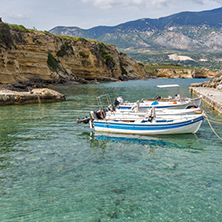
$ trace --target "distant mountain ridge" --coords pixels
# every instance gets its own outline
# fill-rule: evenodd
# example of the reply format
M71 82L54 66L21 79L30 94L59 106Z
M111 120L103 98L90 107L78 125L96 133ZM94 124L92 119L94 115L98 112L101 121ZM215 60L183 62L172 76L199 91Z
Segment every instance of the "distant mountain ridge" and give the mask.
M163 53L164 50L172 50L183 53L185 52L204 52L202 53L222 52L222 8L199 12L182 12L165 17L154 19L145 18L120 24L116 26L99 26L88 29L83 29L76 27L72 27L58 26L50 30L51 33L63 35L67 35L92 39L96 39L105 43L115 44L119 50L126 53L135 59L145 61L145 56L151 58L149 53L144 53L145 51L152 50L157 50L158 53ZM167 55L161 56L161 61L167 60ZM197 59L207 60L208 58L199 57L195 55ZM159 61L158 58L154 58L154 61Z
M153 19L145 18L120 24L116 26L99 26L88 29L82 29L78 27L74 27L58 26L50 30L50 32L55 34L70 35L75 35L76 37L95 38L99 38L107 33L120 32L118 31L126 32L130 32L135 31L142 32L150 30L163 30L170 27L175 26L201 26L205 25L206 26L218 28L222 28L222 7L215 9L206 11L198 12L182 12L165 17L162 17L157 19Z

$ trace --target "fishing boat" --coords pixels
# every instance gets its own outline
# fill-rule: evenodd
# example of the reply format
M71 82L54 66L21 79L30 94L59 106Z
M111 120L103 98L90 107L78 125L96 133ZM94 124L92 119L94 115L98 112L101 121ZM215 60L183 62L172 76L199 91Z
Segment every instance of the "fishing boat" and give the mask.
M203 114L196 114L198 115L185 116L178 118L173 117L171 118L157 118L152 121L148 121L148 119L124 120L125 119L117 120L106 119L98 120L100 119L94 120L90 120L90 126L96 130L94 131L101 132L116 133L133 134L148 135L171 134L176 134L195 133L198 131L204 118Z
M146 112L136 111L138 112L128 112L116 111L114 106L110 104L106 109L102 108L101 101L101 97L105 96L109 101L110 99L108 94L97 97L99 109L95 111L90 111L90 116L77 120L77 123L83 122L86 123L90 123L90 128L94 128L96 132L118 133L129 134L149 135L170 134L174 134L195 133L198 131L201 124L204 119L204 115L201 111L199 114L181 110L177 111L161 110L156 112L156 109L153 107Z
M151 112L154 107L150 108L152 109L136 109L126 110L122 109L108 110L106 112L106 118L109 119L136 119L149 117ZM162 116L183 115L190 115L201 114L202 112L200 108L201 107L191 106L190 106L185 109L166 109L168 108L162 109L155 109L155 115L159 117Z
M201 102L201 98L185 98L181 99L142 99L141 103L140 101L139 101L132 103L125 102L118 105L119 109L124 110L130 110L138 104L140 110L141 109L146 109L154 107L158 109L170 108L171 109L180 109L185 108L189 106L195 105L196 106L200 106Z
M162 98L162 97L158 95L153 99L146 99L144 98L139 101L133 103L125 102L119 97L117 98L116 103L118 103L119 109L124 110L129 110L133 108L131 107L137 106L135 105L139 106L139 109L145 109L154 107L159 109L168 108L173 109L171 108L178 109L185 108L191 105L200 106L201 104L202 98L200 97L192 98L186 97L182 98L181 99L180 94L176 94L174 98L173 98L170 96L167 97L169 98ZM179 87L179 85L177 84L173 84L171 85L157 85L158 88L164 88Z
M156 116L155 109L153 109L149 116L145 117L140 117L136 116L131 118L115 118L115 119L104 116L105 114L101 113L101 118L98 118L94 111L90 112L90 127L95 129L95 131L99 132L116 133L133 134L148 135L171 134L173 134L196 133L199 129L204 118L204 114L186 115L176 115L160 116Z

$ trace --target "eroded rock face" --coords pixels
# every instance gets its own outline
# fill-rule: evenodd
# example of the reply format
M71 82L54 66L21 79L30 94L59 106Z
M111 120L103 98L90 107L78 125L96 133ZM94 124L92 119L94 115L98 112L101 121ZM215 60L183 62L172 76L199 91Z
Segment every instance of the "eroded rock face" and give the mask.
M118 52L114 45L108 45L100 42L81 38L56 36L46 32L28 31L17 31L8 27L8 25L1 22L0 25L0 84L23 84L33 86L41 84L44 86L50 83L61 83L70 81L74 82L87 83L91 81L100 81L121 80L124 75L128 79L139 79L146 78L147 74L143 66L129 58L124 54Z
M191 84L191 87L204 87L215 88L219 90L221 90L222 88L222 71L218 71L220 72L217 72L215 76L209 81L207 81L203 83L197 83Z
M204 70L206 71L202 71L187 69L158 69L156 73L152 76L154 76L158 78L213 78L215 76L215 72Z

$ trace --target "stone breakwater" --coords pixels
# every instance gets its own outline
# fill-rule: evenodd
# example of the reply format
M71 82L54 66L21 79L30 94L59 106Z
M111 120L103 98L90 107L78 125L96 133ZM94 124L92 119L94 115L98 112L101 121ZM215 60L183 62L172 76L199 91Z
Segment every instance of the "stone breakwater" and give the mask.
M210 105L213 108L220 113L222 113L222 90L214 88L204 87L192 87L192 84L189 88L190 92L196 95L197 96L202 96L203 101L204 101Z
M31 91L27 92L20 92L9 90L1 90L0 93L0 105L16 105L32 103L39 103L52 102L63 101L65 100L65 96L62 94L56 91L50 89L44 88L40 89L32 89Z

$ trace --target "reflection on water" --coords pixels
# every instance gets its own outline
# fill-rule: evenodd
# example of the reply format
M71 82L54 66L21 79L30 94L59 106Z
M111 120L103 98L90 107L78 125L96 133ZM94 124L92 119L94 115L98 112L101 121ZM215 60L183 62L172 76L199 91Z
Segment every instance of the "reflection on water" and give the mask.
M107 142L127 144L137 144L151 147L155 150L155 147L166 147L180 149L186 149L191 152L200 151L204 151L204 147L202 147L198 140L198 135L194 134L172 135L167 135L149 136L139 135L117 134L107 133L95 132L91 132L90 135L91 147L98 147L98 143L102 143L104 144Z
M221 143L214 135L206 122L203 123L197 134L150 136L137 136L95 133L88 125L75 123L77 118L87 115L90 110L97 109L96 97L102 94L109 93L114 101L117 96L123 96L125 100L134 101L140 99L145 96L154 97L156 93L156 84L181 83L181 95L185 96L189 95L187 88L190 83L198 80L151 80L149 81L132 81L120 83L110 83L74 86L70 85L58 86L60 91L66 94L68 101L58 103L38 104L32 104L21 106L10 106L0 107L0 221L105 221L218 221L222 221L221 207L222 203L222 154ZM206 107L212 117L221 118L207 106ZM220 124L214 124L215 130L222 135Z

